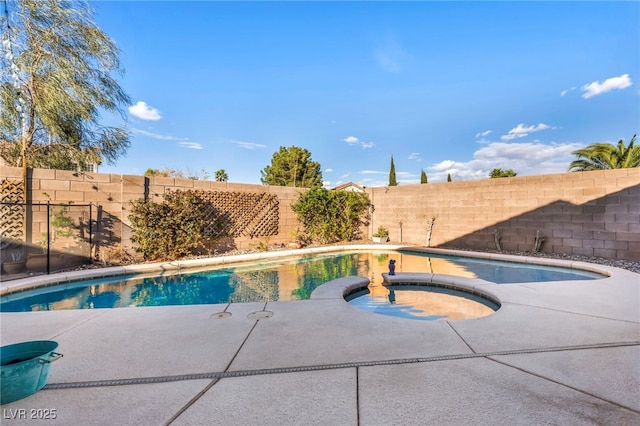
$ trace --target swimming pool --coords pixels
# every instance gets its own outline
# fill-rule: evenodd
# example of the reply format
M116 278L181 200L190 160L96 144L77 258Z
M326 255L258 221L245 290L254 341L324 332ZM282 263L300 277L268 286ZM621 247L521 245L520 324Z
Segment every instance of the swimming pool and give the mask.
M0 310L4 312L156 306L299 300L308 299L315 288L329 281L346 276L361 276L370 279L372 284L381 283L381 273L386 272L389 259L396 259L396 272L406 271L445 274L481 279L500 284L596 279L604 277L592 272L556 267L406 251L357 251L326 254L308 255L283 259L263 260L232 267L218 267L202 271L185 271L157 276L129 275L73 282L5 295L0 300Z

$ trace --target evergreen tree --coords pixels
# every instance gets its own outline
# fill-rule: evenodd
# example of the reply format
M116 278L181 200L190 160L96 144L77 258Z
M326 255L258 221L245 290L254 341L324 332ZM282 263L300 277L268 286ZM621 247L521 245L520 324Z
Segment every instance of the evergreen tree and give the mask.
M421 184L425 184L428 183L427 175L426 174L424 170L422 170L421 173Z
M451 174L449 173L448 172L447 178L447 182L452 182Z
M393 157L392 155L391 158L391 162L389 176L389 186L397 186L397 184L395 168Z
M311 153L306 149L294 146L286 148L281 146L278 152L274 153L270 166L266 166L261 172L261 182L267 185L288 186L313 188L322 186L322 176L320 164L311 160Z

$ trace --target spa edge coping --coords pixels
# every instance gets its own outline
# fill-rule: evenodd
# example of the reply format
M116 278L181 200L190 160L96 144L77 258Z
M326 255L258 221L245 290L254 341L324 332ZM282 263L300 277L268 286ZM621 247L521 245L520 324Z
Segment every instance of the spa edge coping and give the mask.
M185 269L191 272L197 272L198 268L231 264L240 264L259 260L283 258L310 254L358 251L394 251L426 253L520 263L560 267L598 273L606 277L611 277L619 268L579 261L512 255L505 254L434 248L419 246L411 246L395 244L359 244L357 245L341 245L274 251L236 255L165 262L138 264L63 272L46 275L40 275L8 281L0 282L0 296L33 289L78 281L132 274L155 276L162 272L175 273ZM440 274L418 274L423 275L446 277L447 281L456 278L455 284L464 282L468 280L487 285L486 281ZM368 279L356 277L345 277L334 281L339 286L343 285L341 280L357 278L364 280L368 283ZM348 293L354 290L350 287Z
M489 289L493 286L497 286L498 284L480 279L443 274L408 272L399 272L392 275L383 272L383 285L389 289L399 288L408 289L412 287L427 286L458 290L483 297L499 305L501 304L500 298ZM311 294L310 300L343 299L349 295L365 288L370 284L369 279L356 276L347 276L330 281L316 288Z

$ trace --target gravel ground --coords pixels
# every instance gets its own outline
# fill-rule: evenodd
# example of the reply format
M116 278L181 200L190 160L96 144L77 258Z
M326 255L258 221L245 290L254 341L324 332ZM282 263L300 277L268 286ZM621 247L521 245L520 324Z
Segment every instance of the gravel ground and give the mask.
M586 262L610 266L628 270L636 273L640 273L640 260L627 260L609 259L605 258L563 254L551 253L536 253L532 255L528 252L508 251L504 250L500 252L496 250L478 250L461 248L461 250L476 251L514 255L547 258L578 261Z

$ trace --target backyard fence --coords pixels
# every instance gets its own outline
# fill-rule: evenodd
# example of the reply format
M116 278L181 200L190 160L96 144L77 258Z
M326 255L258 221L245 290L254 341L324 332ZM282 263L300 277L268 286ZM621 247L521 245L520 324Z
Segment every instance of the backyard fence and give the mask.
M0 260L2 264L1 276L3 281L37 274L50 273L72 268L82 264L90 263L94 246L94 234L98 227L95 215L98 209L91 204L18 203L14 202L2 202L0 206Z

